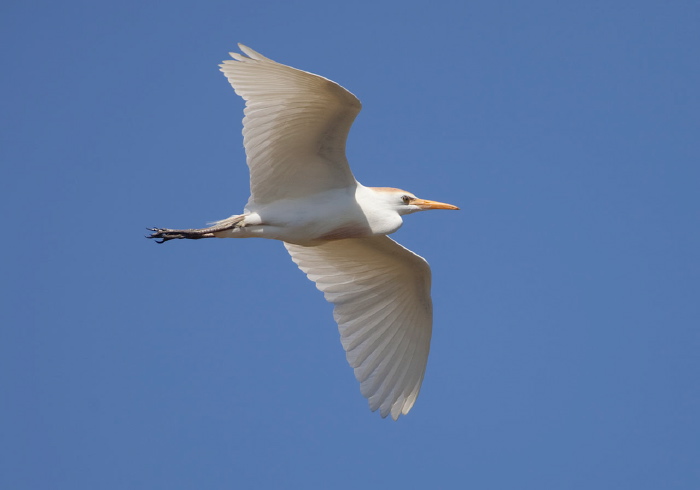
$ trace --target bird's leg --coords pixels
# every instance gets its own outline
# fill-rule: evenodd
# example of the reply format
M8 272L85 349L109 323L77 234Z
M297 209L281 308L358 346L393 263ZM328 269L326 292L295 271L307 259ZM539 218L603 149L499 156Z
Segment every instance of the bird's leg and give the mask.
M215 233L235 228L240 228L244 226L245 215L239 215L218 222L214 225L210 227L199 229L185 229L181 230L177 229L151 228L147 230L154 232L146 238L155 239L157 243L162 243L174 239L192 239L211 238L216 236Z
M155 239L157 243L162 243L174 239L197 239L215 237L212 228L194 229L185 229L181 230L177 229L152 228L148 228L148 230L154 232L146 238Z

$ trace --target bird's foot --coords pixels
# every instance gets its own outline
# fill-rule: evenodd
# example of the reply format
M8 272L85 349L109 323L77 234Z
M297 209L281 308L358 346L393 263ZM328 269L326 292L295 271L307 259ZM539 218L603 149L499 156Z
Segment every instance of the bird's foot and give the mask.
M155 239L157 243L162 243L174 239L197 239L214 237L214 234L206 229L194 229L180 230L174 229L152 228L148 228L148 230L154 232L146 238Z
M186 229L182 230L176 229L154 228L147 228L154 233L146 237L150 239L156 239L156 243L162 243L174 239L196 239L216 237L216 233L236 228L240 228L245 226L245 215L239 215L216 222L213 226L200 229Z

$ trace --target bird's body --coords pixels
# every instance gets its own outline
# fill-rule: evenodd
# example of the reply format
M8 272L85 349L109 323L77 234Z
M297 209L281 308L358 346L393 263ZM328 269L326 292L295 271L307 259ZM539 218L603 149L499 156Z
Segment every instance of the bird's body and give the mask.
M417 198L411 193L393 188L364 187L353 176L345 156L345 144L350 127L361 107L359 100L338 84L319 76L279 64L244 46L238 45L248 57L235 53L221 67L235 91L246 100L243 135L251 178L251 195L243 213L217 222L209 228L184 230L154 228L151 237L165 241L178 238L268 238L282 241L295 262L335 306L334 314L349 361L373 410L379 409L383 418L389 414L395 419L409 411L419 392L427 362L432 326L432 305L430 297L430 269L426 261L387 237L401 227L404 215L427 209L459 209L451 205Z
M365 237L391 234L400 228L403 221L400 214L392 209L381 206L386 191L364 186L357 183L351 187L320 192L300 198L284 199L261 205L249 203L242 226L215 233L215 237L231 237L244 238L255 237L273 239L300 245L311 246L330 240ZM391 189L403 195L404 191Z

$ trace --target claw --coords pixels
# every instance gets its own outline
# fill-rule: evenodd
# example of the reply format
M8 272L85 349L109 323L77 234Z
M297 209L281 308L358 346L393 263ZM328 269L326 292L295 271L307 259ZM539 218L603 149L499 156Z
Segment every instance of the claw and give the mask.
M155 242L160 244L170 239L162 236L162 233L167 230L164 229L156 228L147 228L147 230L154 232L150 235L145 237L147 238L156 240L155 241ZM161 240L157 240L159 237Z

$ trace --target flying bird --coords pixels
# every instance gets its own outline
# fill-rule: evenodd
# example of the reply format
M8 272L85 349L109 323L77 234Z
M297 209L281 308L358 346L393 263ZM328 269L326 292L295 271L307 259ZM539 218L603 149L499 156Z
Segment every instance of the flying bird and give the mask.
M428 358L432 329L431 272L427 261L386 236L401 228L404 215L431 209L460 209L453 205L419 198L410 192L394 188L364 186L355 179L345 155L346 142L351 125L361 109L361 103L353 94L329 79L280 64L239 43L242 54L234 53L220 67L235 91L246 102L242 134L250 175L250 196L243 213L215 222L210 227L199 229L148 228L152 233L149 237L162 243L174 239L231 238L268 238L282 241L292 259L334 306L334 315L348 360L372 411L379 410L382 418L390 414L394 420L412 408L420 390Z

